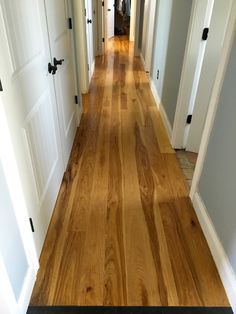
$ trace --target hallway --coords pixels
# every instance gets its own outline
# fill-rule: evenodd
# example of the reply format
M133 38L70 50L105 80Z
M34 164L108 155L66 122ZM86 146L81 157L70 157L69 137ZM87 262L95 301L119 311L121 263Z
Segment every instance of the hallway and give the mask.
M143 69L140 59L133 57L133 47L124 36L110 40L106 56L97 58L95 72L90 88L89 94L84 97L84 112L76 137L68 168L63 181L40 261L40 268L31 301L31 305L116 305L229 306L228 300L195 213L188 197L188 189L175 154L170 145L159 113L149 87L148 77Z

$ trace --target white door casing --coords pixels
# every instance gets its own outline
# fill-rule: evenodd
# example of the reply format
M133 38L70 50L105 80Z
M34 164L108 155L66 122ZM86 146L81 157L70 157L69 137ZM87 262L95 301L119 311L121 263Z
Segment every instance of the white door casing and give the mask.
M0 73L3 85L2 100L12 139L14 150L17 157L17 164L29 214L33 221L35 229L34 239L38 257L41 250L60 186L64 170L63 166L55 97L52 75L48 75L48 64L50 57L45 9L43 0L34 1L26 0L0 1L0 39L1 44Z
M107 0L107 9L106 13L107 19L107 39L114 37L115 19L115 13L114 0Z
M56 96L58 110L58 114L60 130L60 135L64 164L64 170L66 167L68 162L76 131L77 126L76 115L76 108L75 97L76 93L75 88L75 76L73 58L73 40L71 32L68 26L69 19L72 15L71 10L71 0L45 0L46 9L47 15L48 29L52 60L53 64L55 57L58 61L63 60L61 65L58 65L56 75L54 75Z

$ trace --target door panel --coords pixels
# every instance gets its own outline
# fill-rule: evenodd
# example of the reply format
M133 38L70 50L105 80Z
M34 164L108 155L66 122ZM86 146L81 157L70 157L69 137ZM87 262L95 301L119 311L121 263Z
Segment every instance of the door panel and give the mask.
M42 34L40 24L40 18L39 13L38 2L29 0L20 1L14 0L16 1L4 1L2 5L3 5L3 9L5 18L5 23L8 35L9 43L13 64L14 72L18 71L36 58L42 51ZM31 12L36 13L34 16ZM39 35L35 36L36 32ZM22 21L26 21L23 24Z
M68 18L71 17L71 5L70 1L62 0L47 0L45 1L48 20L48 28L50 43L52 58L56 58L58 60L64 60L61 65L58 65L58 69L56 75L54 76L59 118L60 132L64 162L64 167L66 167L70 154L74 139L77 126L76 120L75 87L75 81L73 59L73 48L72 33L68 28Z
M24 130L26 142L27 147L30 153L38 195L39 203L42 203L45 194L49 185L55 169L58 159L58 153L56 137L56 133L54 125L54 121L52 108L47 104L51 104L50 97L50 91L46 90L35 106L36 110L28 115L25 120L24 126ZM42 134L50 134L50 136L46 136L42 137Z
M29 213L34 222L35 228L34 238L38 254L40 254L56 199L64 170L61 155L61 149L53 80L53 75L49 75L47 67L50 57L44 1L16 0L6 1L0 0L0 39L2 48L0 62L1 76L3 87L2 97L16 155Z

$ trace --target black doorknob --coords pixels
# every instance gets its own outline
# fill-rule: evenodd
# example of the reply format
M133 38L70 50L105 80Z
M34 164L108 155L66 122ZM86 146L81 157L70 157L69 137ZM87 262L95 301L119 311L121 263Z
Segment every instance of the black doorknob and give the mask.
M108 9L109 13L111 10L112 9Z
M90 24L92 23L92 20L91 19L87 19L87 24L91 23Z
M53 75L55 75L57 70L57 66L55 66L50 63L48 63L48 72Z
M54 56L53 63L54 61L54 66L57 67L57 65L62 65L62 64L64 61L64 59L57 60Z

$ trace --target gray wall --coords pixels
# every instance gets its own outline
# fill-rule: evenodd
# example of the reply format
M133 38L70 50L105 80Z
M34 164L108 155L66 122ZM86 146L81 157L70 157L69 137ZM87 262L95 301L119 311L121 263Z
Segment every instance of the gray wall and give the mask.
M211 218L217 233L229 258L234 271L236 272L236 182L236 129L236 124L235 120L236 114L236 90L235 86L236 70L236 37L235 35L234 43L224 82L219 101L219 106L217 110L216 117L210 139L205 161L199 185L199 191L204 203Z
M156 32L154 38L155 42L154 47L154 51L152 65L151 77L153 81L171 124L173 126L180 81L186 44L192 5L192 0L159 0L159 6L156 18ZM159 78L157 81L157 70L160 71Z
M140 7L140 13L139 28L139 34L138 43L138 47L141 51L142 45L143 28L144 14L145 0L141 0Z

